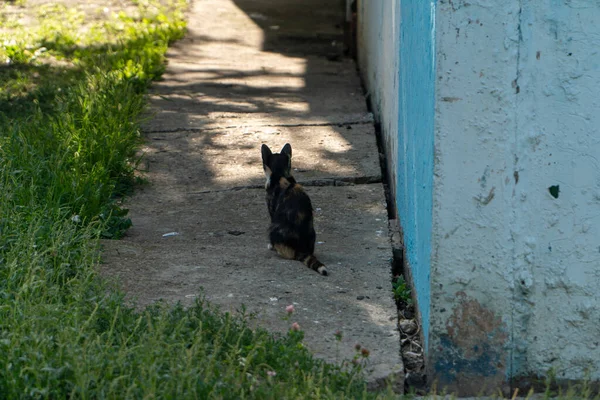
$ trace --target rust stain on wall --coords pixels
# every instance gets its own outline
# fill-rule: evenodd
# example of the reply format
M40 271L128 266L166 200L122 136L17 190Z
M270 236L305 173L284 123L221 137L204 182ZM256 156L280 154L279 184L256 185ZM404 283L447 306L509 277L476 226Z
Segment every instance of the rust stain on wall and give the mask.
M482 305L476 299L471 298L461 291L457 293L458 302L453 309L453 312L446 324L446 332L440 336L435 364L435 373L438 378L438 387L444 388L464 394L479 394L488 390L497 390L506 384L507 354L504 349L508 339L507 327L500 317ZM483 376L488 387L481 387Z

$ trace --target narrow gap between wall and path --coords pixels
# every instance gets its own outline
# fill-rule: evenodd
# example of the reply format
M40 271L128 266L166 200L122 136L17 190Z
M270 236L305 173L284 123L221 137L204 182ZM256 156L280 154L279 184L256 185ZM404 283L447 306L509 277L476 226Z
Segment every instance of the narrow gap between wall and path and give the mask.
M405 378L404 383L404 393L427 394L423 340L421 327L416 306L416 297L413 290L414 286L404 256L405 252L401 224L397 216L396 206L390 184L390 177L382 135L380 122L374 122L375 133L381 171L381 179L384 189L388 219L389 232L392 249L393 258L391 263L392 289L397 309L397 327L400 334L400 355L403 361ZM371 101L362 82L365 94L368 112L373 112Z

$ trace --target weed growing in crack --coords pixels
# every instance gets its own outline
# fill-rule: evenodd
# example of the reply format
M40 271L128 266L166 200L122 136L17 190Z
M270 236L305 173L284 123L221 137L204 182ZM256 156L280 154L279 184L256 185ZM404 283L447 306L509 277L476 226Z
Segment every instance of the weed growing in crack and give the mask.
M405 279L403 275L396 275L392 282L392 289L394 298L396 302L402 302L408 305L412 304L411 290L408 284Z

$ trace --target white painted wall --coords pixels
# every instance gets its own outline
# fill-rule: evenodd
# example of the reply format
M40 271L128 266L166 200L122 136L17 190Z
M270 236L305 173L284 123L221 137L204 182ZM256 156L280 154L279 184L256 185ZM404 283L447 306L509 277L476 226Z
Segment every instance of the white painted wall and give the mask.
M358 54L358 62L362 79L367 89L367 94L370 100L375 120L380 123L383 136L383 143L387 157L387 165L391 183L392 199L395 195L396 169L398 163L397 157L398 151L397 147L398 117L398 82L399 56L399 42L397 14L398 10L397 4L398 0L379 0L375 2L361 0L357 0L358 28L357 40Z
M600 109L600 3L596 1L531 1L524 3L521 17L522 41L520 49L519 80L522 95L517 101L517 146L518 166L524 180L516 194L522 204L515 239L522 244L517 248L519 273L526 282L526 290L522 298L519 316L529 323L518 332L529 345L526 353L528 369L535 372L555 368L559 378L583 378L587 369L595 380L600 378ZM557 200L550 196L548 190L549 185L559 185L561 191ZM529 300L534 303L530 310L526 306Z
M584 379L587 371L592 379L600 380L600 23L600 3L592 0L451 0L439 0L436 11L436 75L435 162L431 285L432 294L429 372L443 382L461 385L501 384L508 377L516 377L513 385L555 370L558 379ZM559 198L549 195L549 186L560 185ZM473 376L483 378L473 384ZM501 370L493 374L492 365Z
M497 369L496 373L486 372L491 385L501 385L510 369L510 346L514 248L515 244L511 237L511 226L515 223L513 187L516 94L513 85L517 73L519 12L517 1L491 2L474 1L468 6L463 2L440 2L436 11L436 46L437 60L433 223L431 280L432 294L430 351L434 356L429 366L442 385L466 386L488 366L484 359L483 347ZM454 371L448 368L454 364L461 365ZM494 321L493 315L499 315L502 321ZM498 332L490 339L490 331Z

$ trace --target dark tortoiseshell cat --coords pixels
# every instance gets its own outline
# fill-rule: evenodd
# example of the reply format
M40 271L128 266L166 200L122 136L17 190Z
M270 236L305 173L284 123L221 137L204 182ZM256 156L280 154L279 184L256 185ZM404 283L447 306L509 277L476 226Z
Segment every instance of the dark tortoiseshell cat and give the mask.
M323 275L328 275L327 270L323 264L313 255L314 251L316 236L313 224L313 211L310 199L303 189L301 185L297 184L291 173L291 160L292 150L290 144L285 144L280 153L272 153L268 146L263 144L261 148L264 172L267 178L266 187L266 201L271 220L271 224L269 228L269 248L274 250L284 258L302 261L305 265Z

